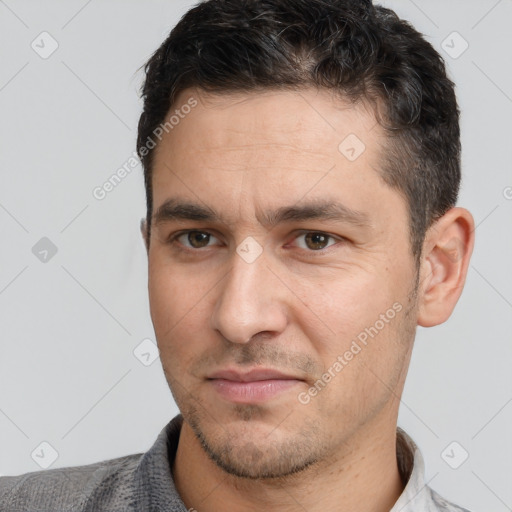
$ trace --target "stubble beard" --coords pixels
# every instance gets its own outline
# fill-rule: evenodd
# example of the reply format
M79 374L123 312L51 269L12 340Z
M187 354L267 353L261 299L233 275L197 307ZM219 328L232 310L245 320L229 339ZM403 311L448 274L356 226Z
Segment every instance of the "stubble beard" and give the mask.
M235 433L222 428L220 433L210 434L203 426L204 418L194 404L190 404L183 417L194 433L208 457L220 468L228 474L239 478L250 479L280 479L299 473L314 465L326 456L327 447L322 445L320 441L319 429L316 423L310 420L305 421L299 432L295 431L286 438L283 433L277 437L278 426L272 431L256 440L247 435L241 429ZM245 422L250 428L250 422L261 416L262 411L259 405L239 405L234 408L233 413L236 418Z

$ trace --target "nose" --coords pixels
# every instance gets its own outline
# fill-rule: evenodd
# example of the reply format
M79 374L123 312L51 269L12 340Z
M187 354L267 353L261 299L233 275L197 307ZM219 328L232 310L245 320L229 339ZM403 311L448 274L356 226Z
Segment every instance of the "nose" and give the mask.
M248 263L238 253L234 253L231 269L219 284L218 293L211 319L211 326L221 334L228 342L243 344L247 343L256 335L262 333L275 336L284 331L287 324L287 318L285 304L287 290L269 268L263 252L255 261Z

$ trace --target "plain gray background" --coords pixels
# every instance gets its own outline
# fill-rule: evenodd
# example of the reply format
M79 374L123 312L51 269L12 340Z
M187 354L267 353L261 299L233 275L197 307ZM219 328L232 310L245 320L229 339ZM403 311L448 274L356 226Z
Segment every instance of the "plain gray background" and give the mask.
M120 1L30 1L0 0L0 174L0 225L3 246L0 255L0 320L2 328L0 366L0 475L37 471L59 454L50 467L79 465L147 450L166 423L177 413L158 358L149 366L155 352L137 359L136 354L147 353L154 338L147 300L147 260L138 225L145 212L145 198L140 164L101 201L92 194L133 155L141 103L137 93L143 74L137 71L193 2L184 0ZM399 421L423 450L428 483L446 497L475 511L512 511L512 350L511 335L512 281L511 277L512 151L510 123L512 111L511 34L512 1L397 0L381 2L412 22L445 58L457 92L462 113L463 181L459 204L471 210L476 220L476 245L465 289L452 317L445 325L419 330Z

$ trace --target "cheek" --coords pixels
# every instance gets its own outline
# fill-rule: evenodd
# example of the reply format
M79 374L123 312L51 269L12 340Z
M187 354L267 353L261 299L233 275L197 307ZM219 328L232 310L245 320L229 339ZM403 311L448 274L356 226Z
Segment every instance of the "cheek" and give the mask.
M390 308L400 295L397 290L391 289L389 284L383 282L378 273L358 272L351 271L340 273L331 279L323 279L316 282L312 281L300 282L295 283L294 288L303 304L302 308L296 310L295 320L300 325L306 337L314 343L314 350L324 358L329 358L323 362L331 364L333 359L350 348L351 341L379 320L380 314L384 314Z
M395 386L409 348L407 340L410 335L408 324L411 320L406 320L407 294L403 283L390 281L386 274L370 274L362 272L331 280L328 285L316 286L302 283L300 293L306 307L296 311L295 319L299 324L304 338L310 345L309 350L324 368L324 380L329 382L317 403L319 407L343 406L345 412L351 410L351 415L358 415L358 410L369 401L380 402Z
M208 303L208 292L212 287L206 279L199 279L195 278L178 266L173 267L160 263L155 259L154 263L149 266L148 287L151 316L159 348L163 356L171 352L175 354L195 349L194 343L199 342L204 336L200 336L200 329L204 330L206 310Z

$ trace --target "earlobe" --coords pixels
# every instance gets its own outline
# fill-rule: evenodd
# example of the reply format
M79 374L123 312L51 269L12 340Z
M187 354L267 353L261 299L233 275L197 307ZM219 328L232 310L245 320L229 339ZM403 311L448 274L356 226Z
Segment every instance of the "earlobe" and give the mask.
M425 239L421 264L419 291L418 325L428 327L443 323L449 318L462 292L465 282L470 259L474 244L474 221L470 212L464 208L456 207L449 210L429 228Z

